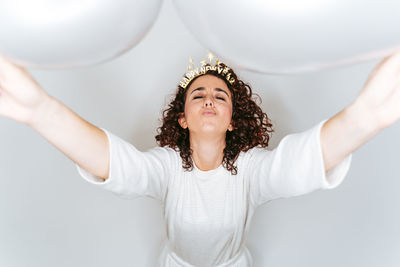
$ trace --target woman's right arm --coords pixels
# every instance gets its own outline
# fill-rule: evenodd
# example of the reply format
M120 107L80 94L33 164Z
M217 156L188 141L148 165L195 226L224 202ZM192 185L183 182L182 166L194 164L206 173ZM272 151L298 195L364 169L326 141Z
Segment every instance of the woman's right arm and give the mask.
M84 120L61 102L46 93L28 72L22 67L16 65L0 55L0 115L23 123L31 127L78 165L87 171L101 178L107 179L109 172L109 149L108 140L104 131Z

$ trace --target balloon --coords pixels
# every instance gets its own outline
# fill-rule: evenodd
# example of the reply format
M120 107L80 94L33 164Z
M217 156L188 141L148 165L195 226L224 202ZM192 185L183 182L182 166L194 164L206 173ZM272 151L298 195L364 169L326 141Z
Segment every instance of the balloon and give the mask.
M0 5L0 53L20 64L27 67L50 68L68 68L95 64L107 61L125 52L137 44L149 30L160 10L161 0L1 0Z
M201 44L220 57L236 66L259 72L283 74L315 70L373 59L384 56L391 53L400 47L400 1L386 0L374 0L369 1L359 0L248 0L244 1L232 0L204 0L200 1L188 0L174 0L174 4L181 19Z

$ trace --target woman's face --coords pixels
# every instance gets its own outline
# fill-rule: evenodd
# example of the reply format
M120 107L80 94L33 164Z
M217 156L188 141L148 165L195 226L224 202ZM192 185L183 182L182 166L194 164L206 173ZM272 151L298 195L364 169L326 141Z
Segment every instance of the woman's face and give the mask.
M232 131L233 128L231 124L232 114L232 98L231 93L226 84L222 79L212 75L203 75L193 81L189 88L187 88L184 115L178 120L182 128L189 128L190 133L209 134L225 134L227 130Z

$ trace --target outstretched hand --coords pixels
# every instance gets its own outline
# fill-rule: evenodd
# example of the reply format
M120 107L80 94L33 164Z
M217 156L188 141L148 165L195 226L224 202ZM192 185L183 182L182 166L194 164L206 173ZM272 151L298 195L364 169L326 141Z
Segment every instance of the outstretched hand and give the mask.
M48 96L47 94L26 70L26 69L13 63L1 55L0 56L0 116L2 116L10 118L20 122L27 123L31 120L35 112Z
M400 119L400 49L399 51L383 59L374 69L368 77L361 91L353 103L328 120L323 126L321 132L321 144L324 158L325 170L328 171L342 161L344 158L364 144L382 130L391 125Z
M391 125L400 119L400 50L395 53L383 59L374 69L370 74L360 93L355 100L355 104L359 106L360 110L364 110L367 114L371 114L371 123L375 123L381 127L379 128L385 128Z

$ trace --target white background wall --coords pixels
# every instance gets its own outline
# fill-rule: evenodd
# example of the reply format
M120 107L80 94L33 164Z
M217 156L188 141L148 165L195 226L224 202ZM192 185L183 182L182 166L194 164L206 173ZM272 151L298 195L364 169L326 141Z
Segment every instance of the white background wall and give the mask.
M166 236L160 203L148 198L123 200L84 181L78 174L73 163L35 132L26 126L0 117L0 267L42 266L106 267L111 266L154 266L162 243ZM254 266L289 267L400 266L400 215L399 172L400 124L398 123L382 132L354 153L351 168L344 182L334 190L318 191L303 196L276 200L260 207L255 214L247 244L254 258ZM164 108L186 68L189 56L206 57L206 51L185 28L177 16L170 0L166 0L156 23L144 40L132 50L111 62L96 66L71 70L31 70L32 74L47 91L89 121L118 135L142 150L155 146L155 131ZM292 76L275 76L236 70L242 79L249 82L263 100L262 106L272 119L276 130L269 149L273 149L286 134L308 129L323 119L330 117L352 102L361 89L369 73L378 61L374 61L341 68Z

